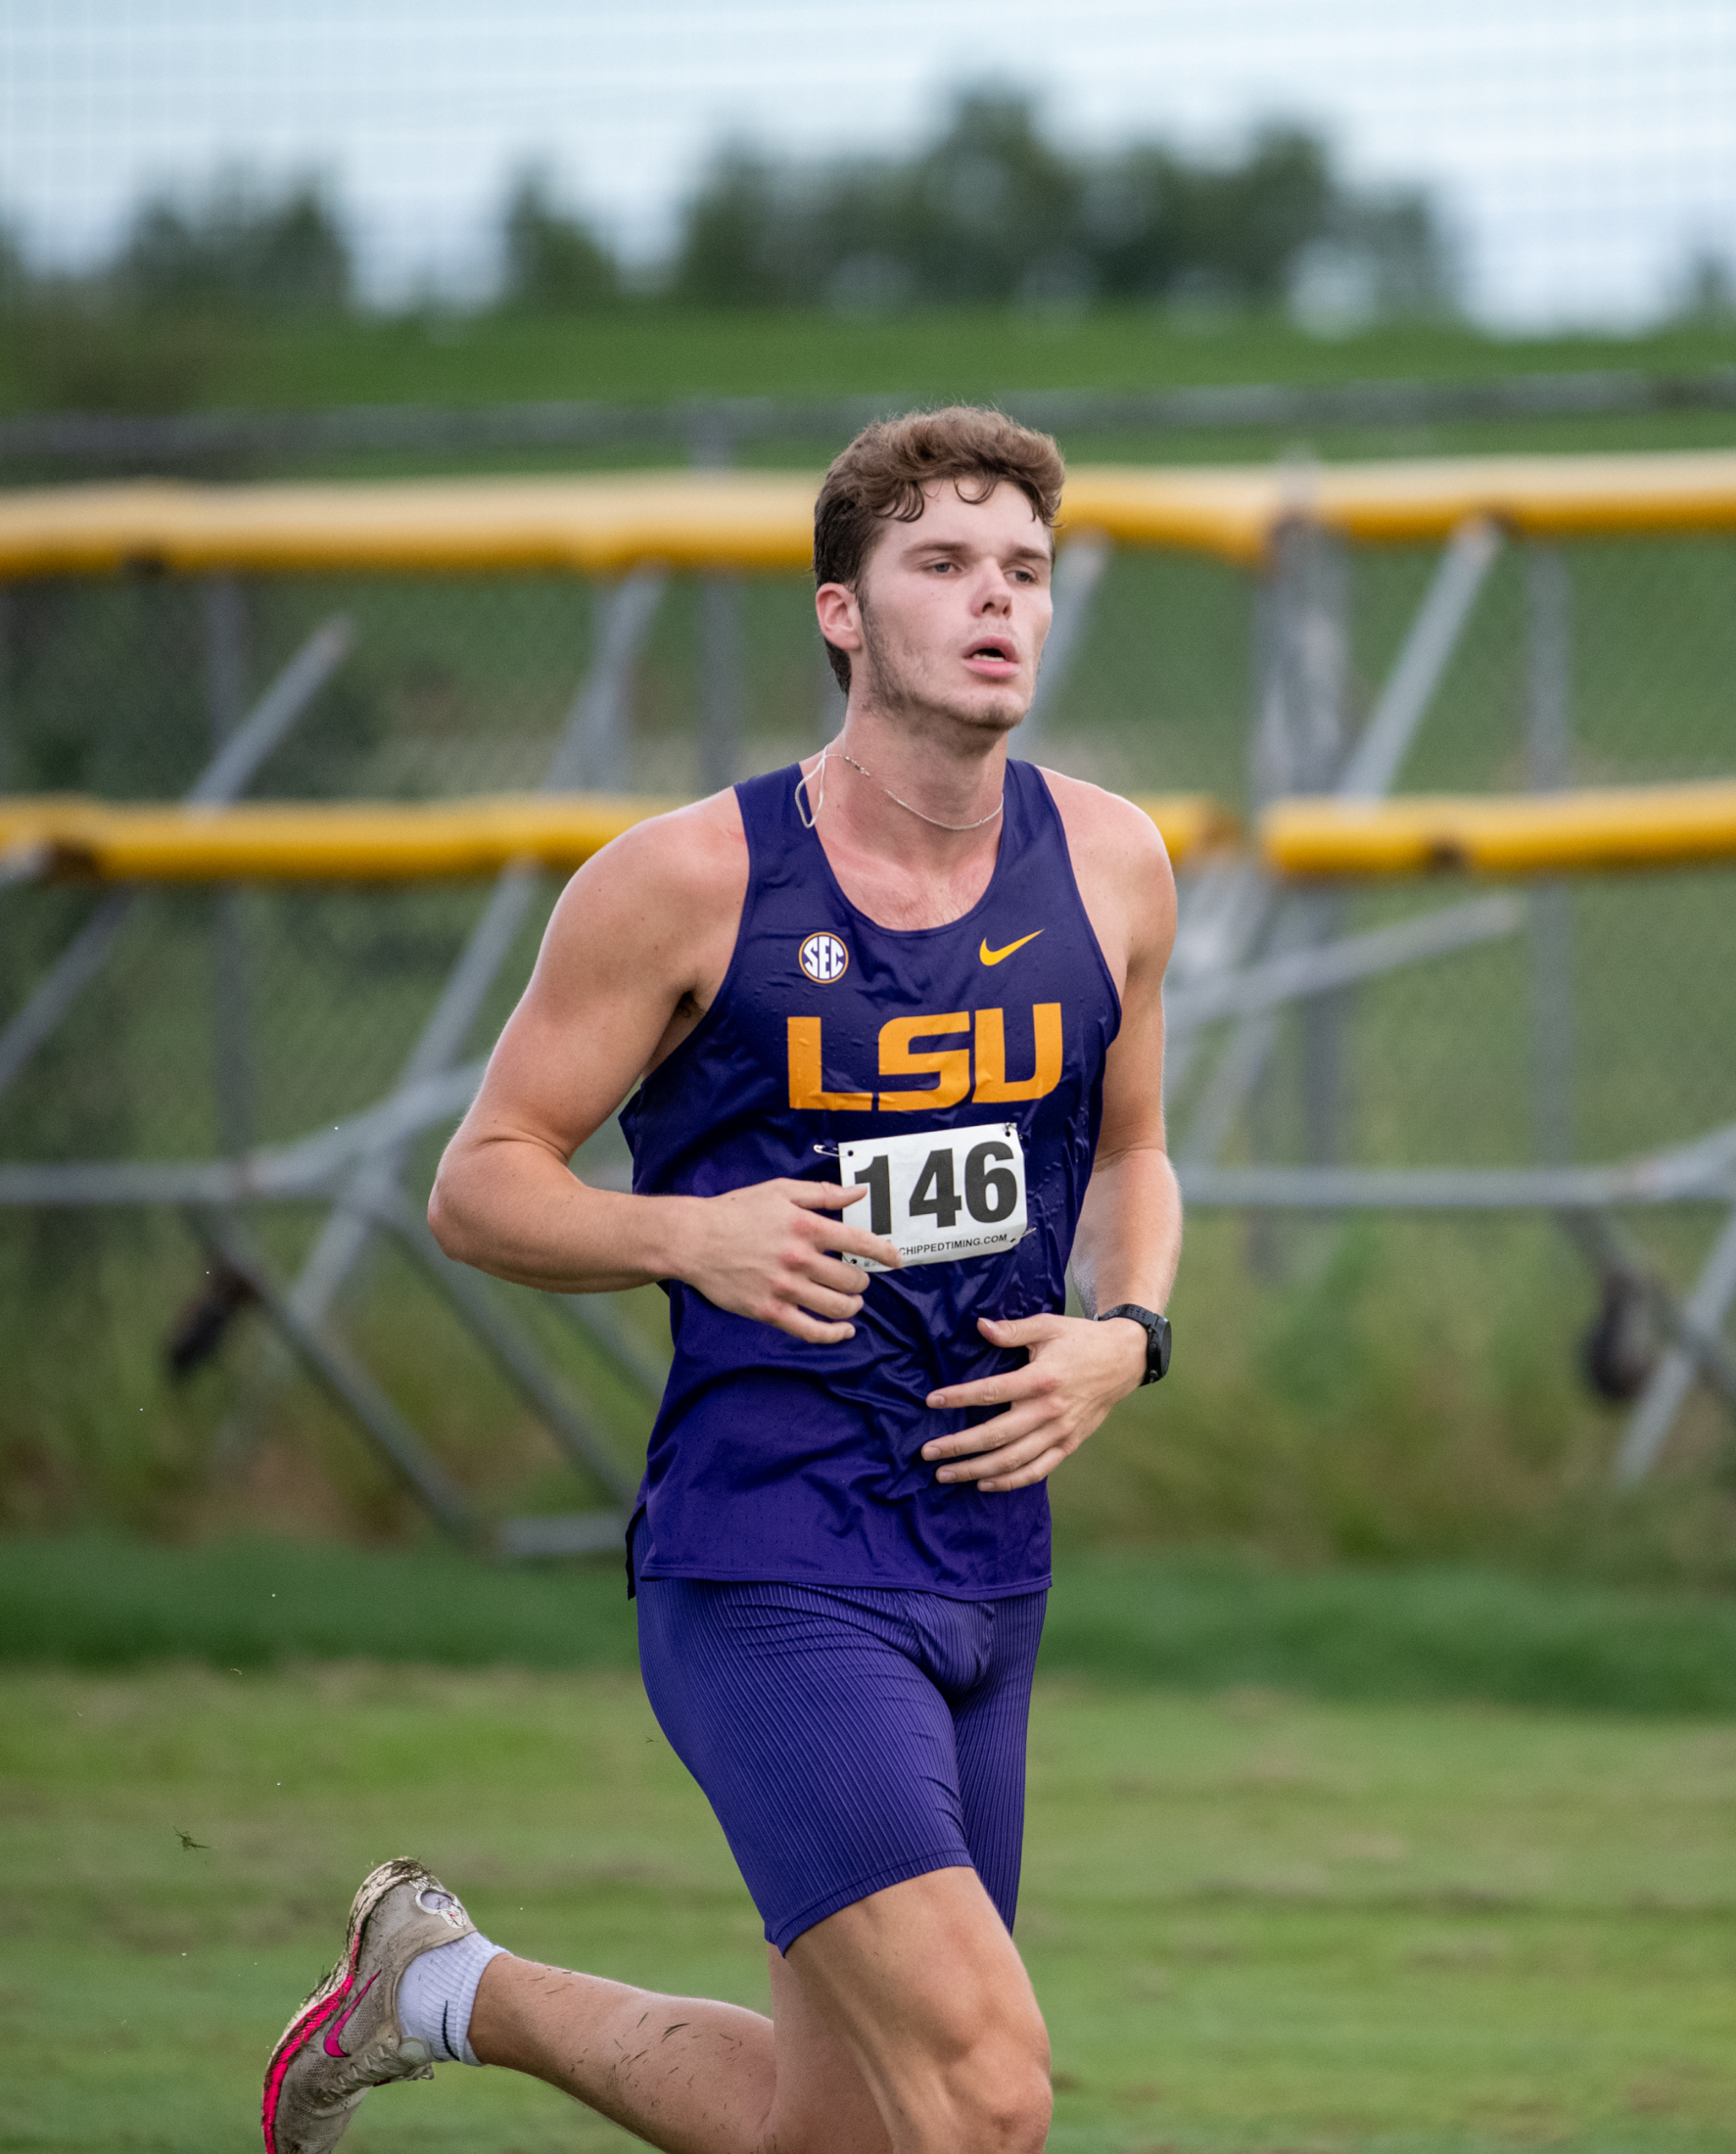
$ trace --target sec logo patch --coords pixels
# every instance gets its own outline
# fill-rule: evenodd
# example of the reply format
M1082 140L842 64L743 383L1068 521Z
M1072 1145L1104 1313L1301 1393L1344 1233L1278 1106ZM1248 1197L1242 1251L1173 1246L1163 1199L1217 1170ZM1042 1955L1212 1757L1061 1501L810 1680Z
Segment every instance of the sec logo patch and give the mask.
M806 977L817 984L828 984L842 977L849 965L849 953L842 941L830 932L819 932L809 936L800 946L799 963Z

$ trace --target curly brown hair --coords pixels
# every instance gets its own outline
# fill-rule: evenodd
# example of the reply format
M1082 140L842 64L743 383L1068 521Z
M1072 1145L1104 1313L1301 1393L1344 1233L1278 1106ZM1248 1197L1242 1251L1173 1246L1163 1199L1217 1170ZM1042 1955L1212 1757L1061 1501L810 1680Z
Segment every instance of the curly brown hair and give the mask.
M814 562L817 586L834 582L856 591L869 550L882 523L918 521L925 505L924 487L952 480L964 500L981 501L1003 482L1018 487L1045 527L1053 530L1058 511L1064 475L1063 459L1054 440L986 407L956 405L874 423L864 429L830 465L816 501ZM828 662L841 686L848 691L851 675L850 654L827 643Z

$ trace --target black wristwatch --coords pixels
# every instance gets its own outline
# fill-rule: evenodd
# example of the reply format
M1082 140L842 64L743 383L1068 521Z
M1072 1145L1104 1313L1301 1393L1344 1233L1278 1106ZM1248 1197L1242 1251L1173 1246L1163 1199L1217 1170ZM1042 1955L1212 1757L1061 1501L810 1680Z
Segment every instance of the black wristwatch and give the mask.
M1167 1373L1171 1356L1171 1326L1165 1316L1134 1304L1119 1304L1099 1314L1097 1321L1103 1322L1118 1318L1128 1318L1139 1324L1147 1335L1147 1363L1143 1383L1155 1382Z

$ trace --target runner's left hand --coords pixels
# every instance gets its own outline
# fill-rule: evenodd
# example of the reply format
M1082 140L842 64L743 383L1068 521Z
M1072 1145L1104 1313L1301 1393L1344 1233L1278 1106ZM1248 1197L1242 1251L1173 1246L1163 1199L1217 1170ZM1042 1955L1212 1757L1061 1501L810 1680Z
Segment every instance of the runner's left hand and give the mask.
M934 1439L923 1446L922 1458L938 1465L937 1481L973 1481L987 1493L1015 1489L1046 1478L1099 1427L1113 1405L1142 1383L1146 1366L1146 1335L1138 1324L1126 1319L1100 1324L1085 1319L1046 1314L1014 1321L979 1319L978 1330L989 1343L1001 1349L1027 1349L1024 1367L969 1383L936 1389L924 1401L931 1410L955 1410L1005 1405L1009 1410L978 1426Z

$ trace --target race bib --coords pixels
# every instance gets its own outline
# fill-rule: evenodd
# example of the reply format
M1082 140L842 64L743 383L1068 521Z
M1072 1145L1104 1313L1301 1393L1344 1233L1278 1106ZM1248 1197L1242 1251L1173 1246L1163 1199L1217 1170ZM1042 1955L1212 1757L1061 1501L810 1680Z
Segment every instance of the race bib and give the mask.
M1026 1234L1025 1160L1016 1125L1005 1123L951 1130L922 1132L838 1144L840 1179L845 1187L866 1187L870 1194L842 1214L894 1242L906 1264L943 1263L1007 1250ZM869 1258L840 1252L846 1262L874 1273L889 1268Z

